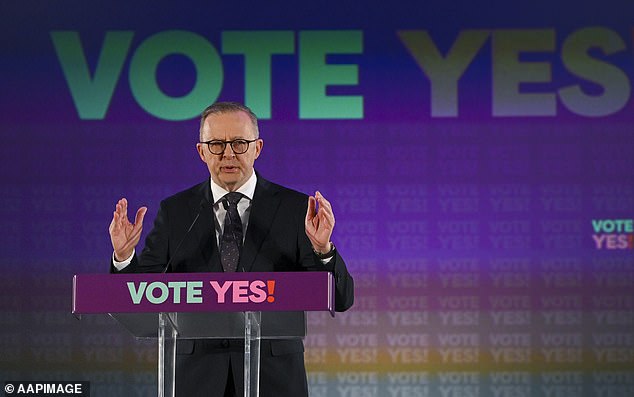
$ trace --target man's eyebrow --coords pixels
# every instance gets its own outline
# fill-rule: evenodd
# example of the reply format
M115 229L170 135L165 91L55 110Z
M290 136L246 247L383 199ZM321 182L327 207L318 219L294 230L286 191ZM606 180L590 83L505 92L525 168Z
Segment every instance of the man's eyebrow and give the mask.
M233 140L242 139L246 140L250 140L251 138L246 137L239 135L233 135L235 136L230 136L229 141ZM208 140L211 141L223 141L223 139L219 138L214 138L212 137Z

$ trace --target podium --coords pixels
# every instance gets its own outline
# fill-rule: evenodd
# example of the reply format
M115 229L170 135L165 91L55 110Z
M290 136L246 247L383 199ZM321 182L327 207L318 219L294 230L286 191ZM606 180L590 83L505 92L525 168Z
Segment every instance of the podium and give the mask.
M283 272L261 273L237 272L233 273L105 274L86 274L73 276L72 303L72 313L79 318L86 314L108 314L120 323L136 338L156 338L158 342L158 397L175 397L175 385L176 346L179 339L244 339L244 397L258 397L259 391L260 339L303 338L306 333L305 311L329 311L334 317L334 279L330 272Z

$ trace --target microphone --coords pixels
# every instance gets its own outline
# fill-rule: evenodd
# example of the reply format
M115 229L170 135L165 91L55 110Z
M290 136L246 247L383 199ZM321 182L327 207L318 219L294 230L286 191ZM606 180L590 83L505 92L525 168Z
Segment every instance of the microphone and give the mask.
M166 273L168 269L170 269L173 260L180 248L183 243L188 236L191 231L198 220L201 214L203 209L207 206L207 201L204 197L200 202L198 206L198 210L196 215L193 221L179 242L164 269L161 273Z

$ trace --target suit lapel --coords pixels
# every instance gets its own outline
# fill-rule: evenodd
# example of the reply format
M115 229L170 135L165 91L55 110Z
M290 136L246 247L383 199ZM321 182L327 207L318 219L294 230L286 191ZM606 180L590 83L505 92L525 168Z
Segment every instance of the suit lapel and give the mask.
M207 182L200 185L200 189L197 195L191 198L189 202L190 211L193 220L199 210L201 199L205 199L205 204L201 212L195 228L196 238L200 243L199 248L201 256L209 271L214 272L222 271L215 230L212 205L214 201L211 192L209 179Z
M250 212L248 225L243 248L240 257L240 262L238 268L247 271L251 271L258 253L263 242L270 232L271 226L280 204L280 200L273 185L259 176Z

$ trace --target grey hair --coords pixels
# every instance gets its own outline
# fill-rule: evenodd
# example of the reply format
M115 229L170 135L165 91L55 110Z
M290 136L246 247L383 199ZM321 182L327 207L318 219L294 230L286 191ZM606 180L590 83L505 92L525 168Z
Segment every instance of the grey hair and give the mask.
M247 106L237 102L217 102L207 107L201 114L200 119L199 139L202 141L202 132L205 121L208 116L212 114L232 113L237 112L243 112L248 115L253 125L256 139L260 138L259 137L258 119L254 112Z

